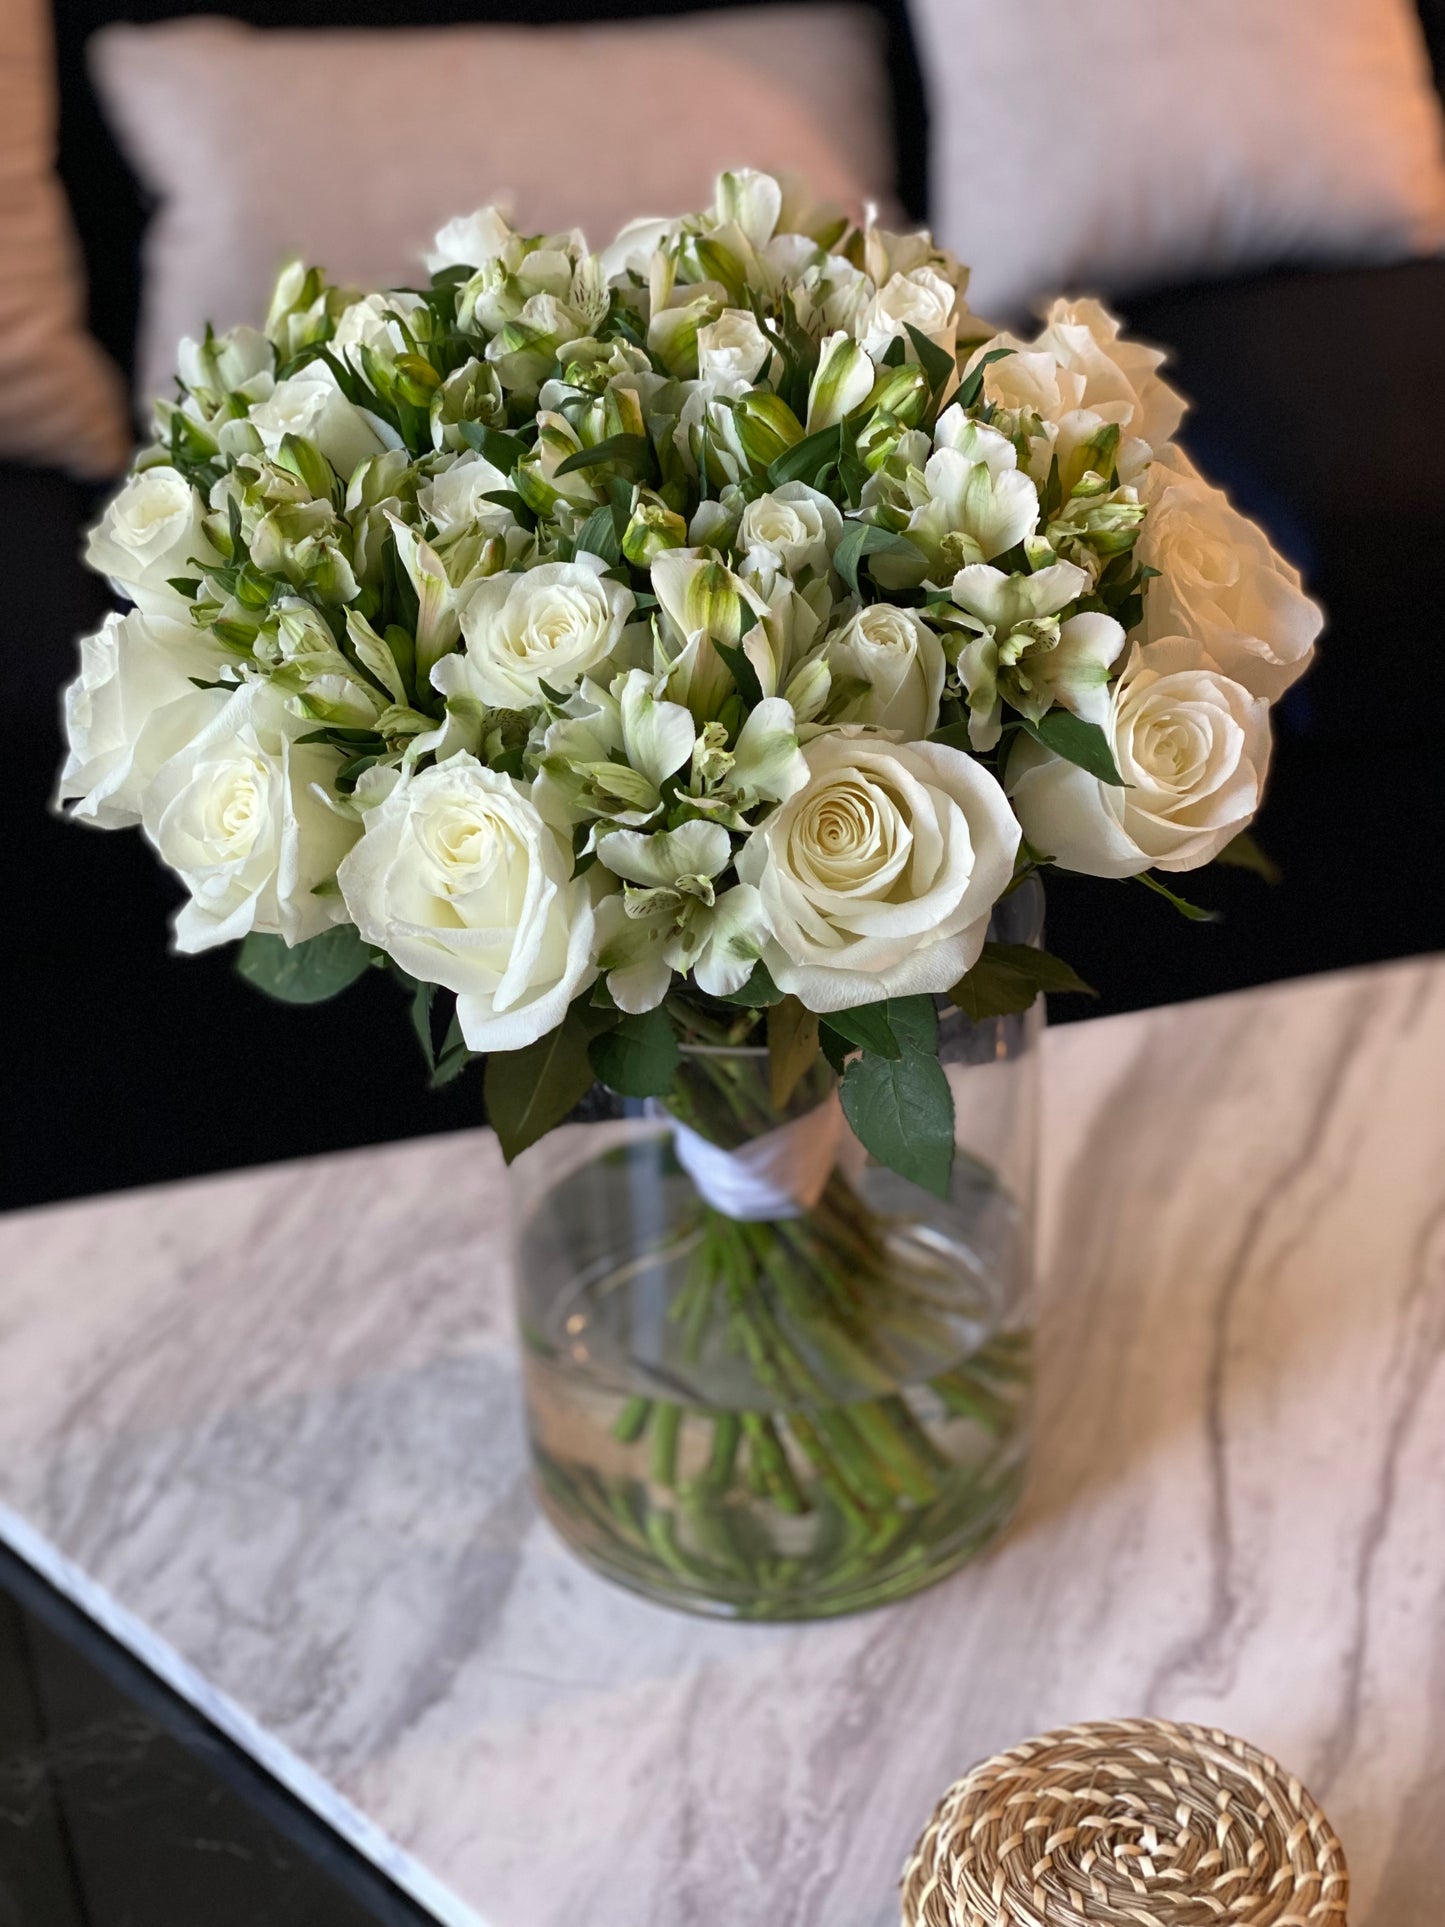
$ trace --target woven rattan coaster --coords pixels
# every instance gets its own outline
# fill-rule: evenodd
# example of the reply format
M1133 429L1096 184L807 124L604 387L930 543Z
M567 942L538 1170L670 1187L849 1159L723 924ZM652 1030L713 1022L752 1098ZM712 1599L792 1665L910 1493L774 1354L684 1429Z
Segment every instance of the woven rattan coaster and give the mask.
M1300 1783L1259 1750L1216 1730L1152 1720L1121 1720L1065 1728L987 1760L949 1789L904 1869L902 1927L1345 1927L1349 1877L1343 1851L1323 1813Z

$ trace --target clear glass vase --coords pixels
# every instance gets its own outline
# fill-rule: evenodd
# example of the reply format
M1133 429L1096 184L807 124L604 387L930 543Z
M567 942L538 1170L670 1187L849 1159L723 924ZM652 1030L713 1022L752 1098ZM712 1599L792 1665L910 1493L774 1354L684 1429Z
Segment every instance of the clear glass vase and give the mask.
M799 1619L841 1613L906 1596L962 1563L997 1533L1015 1506L1026 1470L1030 1420L1030 1300L1041 1000L1026 1014L974 1023L942 1004L939 1052L955 1097L957 1154L946 1200L869 1160L841 1120L832 1073L820 1062L780 1114L770 1102L765 1050L688 1049L668 1111L595 1095L581 1112L513 1165L517 1286L529 1428L541 1506L567 1543L600 1572L658 1601L697 1612L748 1619ZM821 1165L812 1206L771 1218L720 1209L715 1171L701 1189L678 1154L697 1142L736 1154L795 1119ZM991 936L1003 942L1038 942L1043 893L1028 884L997 907Z

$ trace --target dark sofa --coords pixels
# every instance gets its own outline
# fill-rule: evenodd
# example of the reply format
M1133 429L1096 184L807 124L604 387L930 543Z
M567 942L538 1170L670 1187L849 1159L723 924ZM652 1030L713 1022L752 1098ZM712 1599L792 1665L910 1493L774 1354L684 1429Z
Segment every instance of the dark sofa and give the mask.
M1050 883L1050 943L1103 991L1098 1006L1063 999L1055 1019L1124 1009L1445 946L1445 898L1438 881L1445 817L1437 720L1445 711L1445 661L1435 589L1445 502L1445 261L1387 267L1302 269L1154 294L1122 303L1131 328L1171 348L1176 381L1195 403L1185 437L1196 456L1299 562L1330 613L1318 668L1280 707L1277 764L1258 836L1285 872L1276 887L1241 872L1212 870L1187 880L1188 894L1223 913L1218 924L1189 925L1142 887ZM179 960L167 954L165 922L176 896L137 834L100 835L53 821L46 808L60 754L56 692L73 672L73 636L97 622L107 595L78 563L79 537L96 499L56 474L0 467L0 554L12 712L3 847L5 1061L0 1126L0 1207L482 1121L480 1080L473 1074L441 1096L428 1094L399 995L376 975L330 1006L296 1011L265 1002L234 979L226 954ZM385 5L376 0L249 0L191 8L165 0L58 0L63 168L90 269L93 328L128 367L138 291L136 250L146 214L139 193L105 129L84 73L83 42L104 20L224 11L264 24L351 25L598 17L588 0L546 0L545 6ZM914 214L927 213L923 89L901 4L881 0L897 107L899 195ZM1425 0L1439 51L1445 0ZM644 2L607 13L672 12Z

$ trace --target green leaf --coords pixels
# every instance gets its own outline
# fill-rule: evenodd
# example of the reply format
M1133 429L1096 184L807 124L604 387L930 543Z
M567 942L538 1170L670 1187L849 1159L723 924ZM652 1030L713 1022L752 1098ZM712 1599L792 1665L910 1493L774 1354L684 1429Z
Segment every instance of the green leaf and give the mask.
M629 468L639 475L646 473L652 465L652 446L645 436L624 433L608 437L567 457L554 470L555 477L599 466L615 466Z
M818 473L838 460L842 446L842 424L835 424L805 437L775 458L768 468L767 477L770 487L775 488L787 482L801 480L812 482Z
M622 553L612 509L608 505L597 509L584 521L576 534L575 551L595 554L611 566L620 562Z
M529 452L527 444L517 437L475 421L463 421L455 425L461 438L473 449L483 454L485 458L504 474L510 475L518 463L525 459Z
M894 1061L867 1052L848 1064L840 1089L842 1106L849 1125L864 1147L880 1162L941 1198L947 1196L954 1154L954 1105L947 1078L936 1056L910 1046Z
M615 1020L615 1014L590 1008L586 992L570 1008L562 1023L536 1042L517 1051L489 1055L485 1077L485 1098L489 1120L496 1132L507 1163L562 1121L592 1086L594 1075L588 1050L592 1037Z
M468 1048L462 1036L459 1017L454 1010L440 1050L437 1054L429 1081L429 1088L434 1091L440 1090L451 1084L477 1055Z
M1190 921L1209 923L1222 921L1219 912L1202 908L1174 893L1148 871L1136 874L1136 880L1170 903L1176 911Z
M926 995L915 996L889 999L887 1005L888 1019L894 1035L905 1048L910 1046L936 1055L939 1029L937 1010L933 998Z
M1252 871L1272 885L1281 882L1282 874L1278 865L1262 848L1248 831L1242 831L1218 853L1215 861L1224 865Z
M1061 959L1031 945L986 943L977 963L949 993L951 1000L973 1021L1026 1012L1041 992L1086 994L1092 996L1098 994Z
M953 399L966 410L973 408L977 403L982 392L985 372L989 365L1015 352L1013 348L995 348L984 354L969 373L962 379Z
M315 1004L336 996L364 973L372 961L372 953L352 924L339 924L298 945L289 946L278 936L253 933L244 938L235 965L237 973L250 984L275 1000L296 1004Z
M760 960L754 964L752 972L746 983L738 990L718 1000L746 1008L762 1008L779 1003L783 994L776 986L765 964Z
M1117 787L1124 786L1106 735L1099 725L1085 721L1059 705L1054 705L1037 723L1022 718L1024 729L1039 742L1101 781Z
M815 1014L807 1010L795 996L787 995L769 1011L767 1030L771 1100L779 1111L786 1106L794 1091L817 1057L819 1044L819 1020Z
M436 1071L436 1056L433 1043L431 1024L431 1009L437 985L413 979L414 983L410 1012L412 1026L421 1046L429 1074Z
M495 503L506 508L523 529L531 531L537 526L537 515L522 495L514 489L499 489L485 492L482 499Z
M852 593L859 594L858 567L863 558L870 554L889 553L922 565L923 557L917 545L905 536L866 522L851 522L847 527L834 553L834 565L843 581Z
M972 747L967 719L947 724L936 730L928 737L928 741L964 751L970 751Z
M601 1082L620 1095L637 1098L661 1096L670 1091L680 1059L677 1037L671 1017L663 1007L642 1014L623 1017L616 1027L594 1038L588 1048L592 1068Z
M763 693L756 669L740 645L729 645L714 638L713 647L730 671L739 693L751 709L763 700Z
M832 1032L854 1048L866 1050L892 1060L901 1058L902 1048L889 1022L889 1006L886 1000L872 1005L864 1005L826 1014L820 1021L823 1027Z
M941 395L947 382L957 374L957 364L953 354L937 345L911 324L904 323L919 362L935 396Z

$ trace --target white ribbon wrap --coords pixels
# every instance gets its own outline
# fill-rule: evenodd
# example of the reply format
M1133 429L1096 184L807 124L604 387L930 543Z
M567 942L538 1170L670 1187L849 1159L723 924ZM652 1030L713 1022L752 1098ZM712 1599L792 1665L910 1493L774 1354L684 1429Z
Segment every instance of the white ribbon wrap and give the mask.
M836 1164L856 1169L867 1157L847 1126L836 1091L824 1104L732 1150L720 1148L678 1121L673 1122L675 1152L706 1203L727 1216L746 1222L800 1217L816 1205Z

